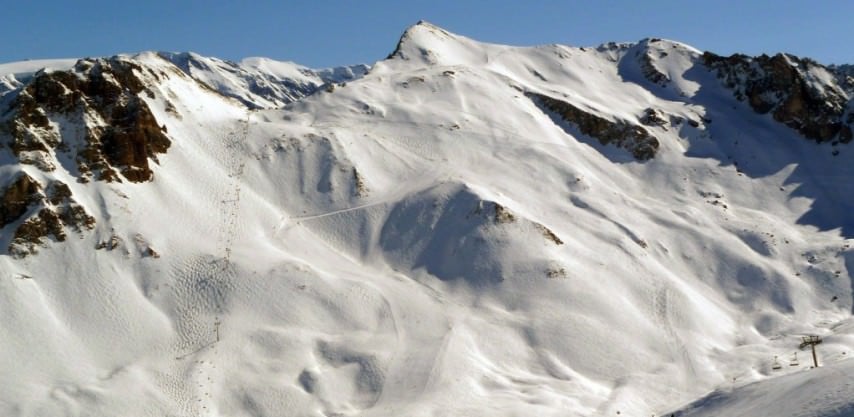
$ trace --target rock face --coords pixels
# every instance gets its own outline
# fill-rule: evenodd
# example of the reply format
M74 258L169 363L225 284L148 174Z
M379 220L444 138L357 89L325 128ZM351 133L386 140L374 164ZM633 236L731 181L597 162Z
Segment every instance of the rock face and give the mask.
M157 154L166 152L171 142L157 122L140 94L153 95L142 78L144 70L137 64L119 57L101 59L86 59L78 61L74 68L67 71L39 72L14 96L0 115L0 142L11 150L21 163L33 165L44 171L54 170L52 154L66 153L76 164L78 178L82 183L93 178L98 180L144 182L154 178L148 161L157 161ZM68 122L84 127L82 132L77 129L63 129ZM148 71L145 76L157 78L157 74Z
M668 124L668 122L659 110L652 108L645 108L643 115L638 119L641 123L647 126L664 126Z
M0 228L14 222L20 218L26 213L29 206L39 201L40 185L28 175L22 174L5 189L0 197L0 224Z
M655 67L652 54L656 52L647 48L638 58L639 65L643 75L646 79L655 84L663 86L670 82L670 78ZM662 40L655 38L651 38L643 41L648 44L660 42ZM662 57L667 56L667 52L661 52Z
M837 77L837 81L841 88L847 92L850 98L854 93L854 65L848 64L844 65L834 65L828 66L828 70L833 71Z
M583 110L564 101L537 93L527 93L533 100L543 107L559 116L563 120L572 124L583 134L596 139L603 145L613 145L628 150L638 161L645 161L653 158L660 145L658 140L641 126L625 121L612 121Z
M764 55L754 58L739 54L723 57L707 52L703 56L703 63L715 73L740 101L746 100L755 111L762 114L769 113L778 121L796 130L808 138L819 142L832 141L849 142L852 138L852 119L845 116L848 98L845 92L835 81L836 77L825 67L811 60L778 53L772 57Z
M23 172L0 195L0 200L3 204L0 208L0 229L16 222L21 222L14 231L8 250L11 255L20 258L37 252L37 248L44 245L50 237L58 241L63 241L67 238L66 228L79 232L93 229L96 220L91 216L73 199L70 188L60 181L51 181L45 190L38 181Z

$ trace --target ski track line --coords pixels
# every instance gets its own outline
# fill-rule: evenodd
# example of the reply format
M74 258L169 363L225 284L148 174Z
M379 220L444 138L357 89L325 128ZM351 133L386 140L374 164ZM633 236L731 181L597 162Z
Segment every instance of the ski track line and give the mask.
M172 267L170 273L176 298L183 301L176 306L176 326L178 333L175 358L176 364L172 370L185 385L190 385L183 392L188 393L175 398L180 408L190 415L217 415L212 393L218 382L212 369L216 368L219 338L218 330L219 314L223 312L229 293L234 287L235 272L231 267L230 257L234 243L239 236L241 183L247 157L246 149L252 112L248 110L245 119L239 120L236 127L225 135L221 162L225 165L227 177L226 188L213 187L210 194L219 199L219 210L212 220L217 222L215 229L216 250L214 255L200 255L177 261ZM210 322L211 312L218 317ZM195 358L191 363L186 361Z

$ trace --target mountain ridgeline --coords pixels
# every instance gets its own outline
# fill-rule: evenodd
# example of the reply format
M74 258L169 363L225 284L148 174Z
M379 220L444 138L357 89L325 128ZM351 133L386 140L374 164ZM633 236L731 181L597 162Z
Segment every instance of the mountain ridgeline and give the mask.
M32 74L5 75L7 90L3 92L0 142L19 168L18 173L8 172L3 198L15 207L30 207L24 203L38 201L38 191L23 195L15 187L15 180L27 164L48 173L67 160L65 169L80 182L93 180L143 182L154 180L150 164L158 162L157 155L168 151L171 141L164 125L157 122L145 101L155 99L155 88L170 78L189 77L204 88L236 100L250 109L276 109L321 91L332 91L335 85L359 79L370 70L366 64L319 71L256 57L239 64L189 53L145 53L141 55L79 60L70 68L36 70ZM845 144L851 141L854 122L854 79L848 66L823 66L815 61L786 54L753 57L737 54L726 58L707 51L693 58L691 64L715 76L737 101L746 102L755 113L772 115L774 120L819 143ZM676 116L660 117L660 109L650 108L625 120L603 108L585 108L545 94L537 88L516 86L569 131L597 140L601 144L627 149L638 162L654 158L659 145L655 132L644 126L677 127L685 121L695 128L710 121L700 114L689 120ZM640 85L659 95L658 87L666 89L671 80L668 53L682 56L693 53L685 46L658 39L646 39L637 44L607 44L595 49L581 48L580 52L594 56L605 55L620 69L631 67L645 79ZM38 216L39 209L15 210L16 216L7 215L3 225L20 224ZM388 60L410 60L411 52L404 49L411 35L407 31ZM419 48L416 58L435 63L434 51ZM51 233L29 234L30 245L39 243ZM529 70L538 80L549 83L534 67ZM633 82L632 74L625 74L623 82ZM686 94L680 93L685 104L691 104ZM155 57L166 61L149 64ZM167 110L174 108L166 97Z
M477 42L422 21L406 30L389 56L373 64L318 70L259 57L233 62L191 53L154 52L74 60L32 61L0 64L0 339L0 382L0 415L84 415L646 415L685 411L697 415L768 387L793 387L806 376L717 395L708 391L788 375L809 366L797 363L783 370L771 366L802 333L823 336L822 360L831 365L846 358L854 344L854 240L854 72L849 65L828 66L788 54L724 57L663 38L585 47L554 45L515 47ZM847 387L825 386L816 395L844 398ZM840 399L835 410L851 410L851 401Z

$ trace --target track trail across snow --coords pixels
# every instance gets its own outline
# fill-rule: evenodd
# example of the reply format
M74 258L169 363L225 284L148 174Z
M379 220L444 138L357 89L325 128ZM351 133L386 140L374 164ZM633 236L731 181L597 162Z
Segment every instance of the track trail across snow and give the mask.
M220 330L220 318L227 309L229 294L235 290L237 273L231 261L231 254L241 230L240 215L243 171L248 158L247 145L252 114L249 110L245 117L236 121L214 145L220 147L216 153L223 170L225 178L215 182L210 191L210 196L217 199L218 212L209 214L216 225L210 238L215 240L214 253L200 254L183 259L176 259L171 269L175 304L176 327L178 338L174 351L175 367L173 372L192 378L178 378L188 382L177 392L174 399L187 415L200 416L217 415L213 398L215 390L222 381L217 380L218 345L221 339Z

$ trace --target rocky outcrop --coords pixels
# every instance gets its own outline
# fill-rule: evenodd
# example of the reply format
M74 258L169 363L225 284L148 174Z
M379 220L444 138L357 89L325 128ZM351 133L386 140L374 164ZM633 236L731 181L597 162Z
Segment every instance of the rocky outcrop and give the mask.
M778 54L771 57L764 55L757 57L750 57L740 54L724 57L707 52L702 57L704 63L740 101L746 100L755 111L763 114L770 113L774 119L796 130L806 137L819 142L831 141L848 142L852 140L852 120L846 120L845 114L848 101L846 94L834 80L827 68L809 59L800 58L785 54Z
M0 228L14 222L23 216L27 211L30 206L38 202L41 198L40 191L40 184L27 174L22 174L5 189L0 197Z
M854 65L847 64L845 65L832 65L828 66L828 70L832 71L837 77L837 82L843 90L847 92L850 97L854 98Z
M80 181L96 180L141 182L151 180L153 176L149 161L157 162L157 155L166 152L171 143L163 128L157 122L141 94L153 97L153 92L147 89L143 76L158 78L157 74L143 69L137 64L120 57L79 60L70 71L37 72L28 83L20 89L0 116L0 143L7 146L21 163L33 165L44 171L53 170L50 154L65 153L75 162ZM74 125L72 129L65 128L70 124Z
M527 93L537 104L558 116L563 120L571 124L583 134L594 138L604 145L613 145L628 150L638 161L646 161L654 157L660 145L657 139L641 126L625 121L612 121L581 109L567 102L548 96L536 93Z
M655 66L653 56L652 54L658 53L660 58L666 57L667 53L663 51L659 52L646 48L644 51L639 53L638 62L642 74L648 81L661 86L667 85L670 81L669 76L663 73ZM652 38L642 41L642 44L650 44L660 42L661 40L657 38Z
M643 115L638 119L641 123L647 126L656 127L654 126L662 127L668 125L668 120L664 116L661 111L653 108L645 108Z
M517 222L517 215L513 213L510 209L496 202L480 200L471 215L477 216L487 221L491 221L495 225L505 225ZM541 224L528 219L523 219L523 221L532 225L542 236L556 245L561 245L564 243L552 230Z
M24 173L19 176L0 194L0 200L4 203L0 207L0 228L20 222L11 232L12 236L8 250L11 255L20 258L37 252L37 248L44 245L51 238L57 241L64 241L67 237L66 228L79 233L93 228L96 220L86 212L73 198L70 188L60 181L53 181L45 188L36 180Z

